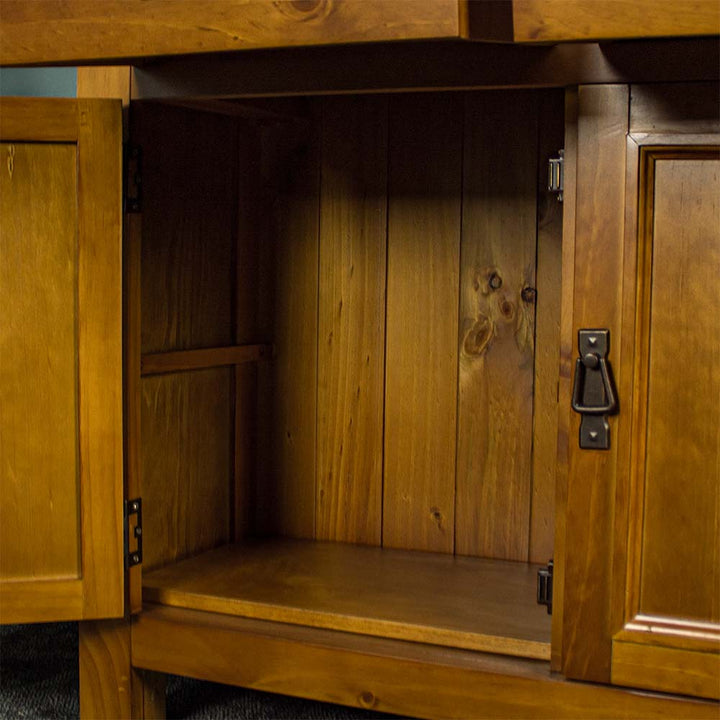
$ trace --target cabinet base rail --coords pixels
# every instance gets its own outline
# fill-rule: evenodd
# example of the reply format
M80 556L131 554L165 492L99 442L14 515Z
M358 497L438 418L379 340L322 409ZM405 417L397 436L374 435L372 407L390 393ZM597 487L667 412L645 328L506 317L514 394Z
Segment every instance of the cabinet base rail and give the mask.
M138 668L364 708L422 718L459 718L478 717L507 718L648 718L664 716L695 718L717 718L717 704L667 696L645 694L608 687L570 682L551 675L548 662L515 659L474 652L443 649L427 645L220 615L206 612L149 605L132 622L132 665Z

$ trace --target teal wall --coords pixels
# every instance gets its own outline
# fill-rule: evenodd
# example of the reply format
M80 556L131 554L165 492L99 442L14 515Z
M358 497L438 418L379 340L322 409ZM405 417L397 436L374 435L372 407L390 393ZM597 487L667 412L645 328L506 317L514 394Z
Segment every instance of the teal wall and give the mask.
M0 95L12 96L75 97L77 92L77 73L76 68L0 68Z

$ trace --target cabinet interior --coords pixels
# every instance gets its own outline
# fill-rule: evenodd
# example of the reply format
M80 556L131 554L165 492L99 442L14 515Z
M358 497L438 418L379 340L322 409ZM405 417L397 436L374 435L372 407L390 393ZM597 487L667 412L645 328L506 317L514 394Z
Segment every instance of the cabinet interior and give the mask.
M142 147L142 217L131 226L128 243L140 243L140 291L127 302L139 305L142 364L138 395L140 476L144 521L143 600L294 624L542 659L550 658L550 616L535 601L535 563L546 563L553 554L557 433L562 205L546 190L547 160L563 143L563 93L559 89L319 97L188 104L140 102L131 105L131 141Z

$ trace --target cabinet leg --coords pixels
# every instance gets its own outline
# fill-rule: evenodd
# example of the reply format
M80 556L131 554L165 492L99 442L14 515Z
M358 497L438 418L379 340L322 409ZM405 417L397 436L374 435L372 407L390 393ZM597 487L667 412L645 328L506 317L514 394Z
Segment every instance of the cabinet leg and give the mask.
M81 621L79 629L80 715L82 719L100 720L104 719L127 720L131 718L161 720L165 715L165 675L134 670L131 666L130 651L130 621L122 620Z
M132 681L133 693L132 697L133 703L133 718L140 720L165 720L166 714L166 675L149 671L133 670Z

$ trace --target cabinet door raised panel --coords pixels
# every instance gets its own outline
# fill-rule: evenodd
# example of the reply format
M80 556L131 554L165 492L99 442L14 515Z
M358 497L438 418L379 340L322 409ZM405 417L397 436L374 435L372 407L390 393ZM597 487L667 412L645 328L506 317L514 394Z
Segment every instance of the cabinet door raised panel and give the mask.
M575 263L575 327L611 327L611 359L619 390L620 412L611 422L611 452L579 449L576 435L571 436L567 547L572 549L566 558L564 668L569 677L713 698L720 695L720 450L720 373L715 359L720 349L719 293L720 261L720 122L717 115L717 88L689 86L633 86L628 97L628 123L624 133L624 219L606 239L605 257L619 258L609 273L607 259L600 258L590 274ZM618 288L618 305L611 320L599 311L577 323L582 305L577 298L594 296L593 281L601 276ZM589 553L580 558L577 549L599 547L609 553L593 573ZM592 233L578 221L576 240L579 253L592 240ZM578 522L582 510L576 499L585 497L593 513L583 529ZM582 173L578 173L578 207L594 190L582 185ZM593 163L592 146L579 147L579 163ZM594 597L574 582L586 570L586 586L600 588ZM580 93L580 117L591 110ZM573 472L595 462L595 474Z
M109 101L2 99L0 115L0 300L4 311L0 329L0 617L1 623L50 621L119 616L123 613L123 532L121 238L121 117L119 104Z

